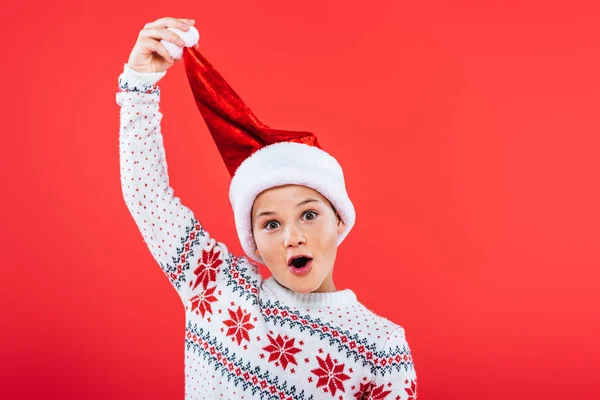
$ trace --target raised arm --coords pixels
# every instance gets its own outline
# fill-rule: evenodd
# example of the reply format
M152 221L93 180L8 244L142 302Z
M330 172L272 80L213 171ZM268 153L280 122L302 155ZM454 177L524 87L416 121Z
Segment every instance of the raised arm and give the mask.
M179 294L184 303L194 295L206 289L212 282L216 283L218 274L224 267L223 262L227 254L227 248L221 243L217 243L203 228L190 209L183 205L170 186L161 126L162 115L159 108L160 90L157 83L166 73L166 69L158 72L141 72L130 67L128 62L118 80L120 90L115 97L120 107L120 170L122 190L125 202L152 255Z

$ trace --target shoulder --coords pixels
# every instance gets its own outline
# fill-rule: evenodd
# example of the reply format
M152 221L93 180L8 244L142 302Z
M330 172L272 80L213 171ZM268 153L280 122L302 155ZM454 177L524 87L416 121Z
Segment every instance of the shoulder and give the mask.
M383 343L380 351L384 351L388 352L391 351L395 353L403 353L410 354L410 350L406 336L406 332L403 326L395 324L391 329L389 334Z
M246 255L240 254L235 254L230 251L224 243L219 242L219 247L225 257L226 269L225 271L228 282L234 289L238 287L244 291L248 291L255 295L257 294L262 280L258 265L251 260Z
M378 338L378 344L377 349L382 350L388 347L388 342L393 343L397 343L405 339L405 330L403 326L387 318L372 311L363 304L358 301L356 309L356 316L359 321L362 319L366 322L372 336L375 331L377 333L376 338Z
M390 367L399 368L412 368L412 356L410 347L407 340L406 331L404 326L389 319L375 313L360 303L357 318L369 321L369 328L371 337L377 338L376 349L376 354L373 361L375 369L383 368L388 371Z

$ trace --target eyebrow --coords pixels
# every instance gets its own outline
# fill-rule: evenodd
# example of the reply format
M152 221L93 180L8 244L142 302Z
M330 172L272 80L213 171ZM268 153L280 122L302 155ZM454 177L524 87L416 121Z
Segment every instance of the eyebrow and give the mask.
M319 202L319 201L315 199L309 198L297 204L297 208L302 206L308 203L313 202ZM256 216L256 219L260 218L262 216L275 215L276 213L272 211L265 211L263 212L262 212Z

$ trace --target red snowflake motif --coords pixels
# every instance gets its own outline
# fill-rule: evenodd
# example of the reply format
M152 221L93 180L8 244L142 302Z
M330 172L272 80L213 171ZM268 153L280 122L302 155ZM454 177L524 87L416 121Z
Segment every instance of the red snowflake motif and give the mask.
M284 370L290 362L296 365L298 365L294 356L297 353L301 351L301 349L294 347L295 338L285 340L279 333L276 339L273 339L270 335L266 334L271 344L262 349L270 352L269 362L277 360L280 362Z
M372 382L368 382L364 383L360 383L360 387L358 391L354 394L355 399L360 400L367 399L367 396L370 392L372 386ZM365 379L367 378L362 378Z
M386 398L392 391L385 391L385 384L376 387L372 382L368 382L364 384L361 382L359 391L354 394L354 398L358 399L381 400Z
M193 272L197 277L194 282L190 282L190 287L194 290L200 283L205 290L207 288L210 282L216 282L216 272L223 261L219 259L220 253L219 251L215 251L214 245L210 250L202 249L202 256L198 260L198 265Z
M409 388L405 388L405 389L408 394L409 395L408 400L416 400L417 398L417 378L413 379L415 380L411 380L411 385Z
M229 328L225 336L232 336L234 334L239 346L244 338L249 342L251 340L247 332L255 327L249 322L251 318L251 313L243 313L239 305L237 311L235 311L228 309L229 314L231 319L222 322Z
M339 363L334 363L331 359L329 353L324 360L317 356L317 360L321 368L311 370L312 373L318 376L317 387L325 386L324 390L329 389L332 395L335 395L338 389L345 392L342 382L351 378L343 372L346 365Z
M191 298L192 311L196 311L196 314L201 314L203 318L206 312L213 313L211 307L211 303L217 301L217 299L214 295L216 288L216 286L212 288L207 289L200 294L195 296Z

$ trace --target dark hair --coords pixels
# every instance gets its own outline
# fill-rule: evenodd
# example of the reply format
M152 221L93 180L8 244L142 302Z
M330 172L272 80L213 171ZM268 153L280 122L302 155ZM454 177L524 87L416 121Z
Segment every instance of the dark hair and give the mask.
M341 219L341 218L335 207L333 205L329 199L327 199L336 216L338 220L338 223Z

